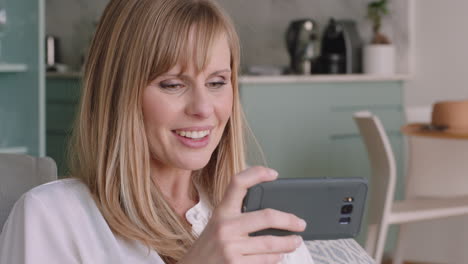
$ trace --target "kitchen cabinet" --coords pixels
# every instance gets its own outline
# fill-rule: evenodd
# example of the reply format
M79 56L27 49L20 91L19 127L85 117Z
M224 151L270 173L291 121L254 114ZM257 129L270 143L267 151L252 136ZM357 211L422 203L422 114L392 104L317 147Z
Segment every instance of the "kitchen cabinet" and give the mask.
M0 152L15 153L26 153L31 155L40 156L45 155L45 80L43 43L45 28L45 0L6 0L7 26L4 34L1 39L0 76Z
M304 78L289 82L269 82L261 77L259 82L254 78L244 80L241 85L241 100L250 126L264 152L267 165L277 170L281 177L310 177L323 178L362 177L370 179L370 165L364 145L352 117L354 112L364 110L371 111L380 117L387 132L397 161L398 175L396 198L402 197L403 184L403 139L399 129L404 122L402 109L404 81L398 78L377 81L371 78L349 81L338 81L316 82L312 80L304 81ZM364 245L367 223L365 219L357 241ZM396 231L393 227L388 237L390 241L395 241ZM369 190L373 189L370 183ZM253 148L251 143L248 148ZM251 153L256 153L254 148Z
M265 154L268 165L278 170L281 177L370 177L370 171L366 152L357 129L352 118L354 112L364 110L371 111L380 117L389 136L400 168L402 160L402 136L398 129L404 123L402 110L404 81L398 80L381 81L335 82L293 82L285 83L246 81L240 83L241 100L250 126Z
M78 107L78 103L80 95L80 79L73 76L59 76L52 74L48 74L46 81L47 90L46 95L46 103L47 123L46 128L47 156L51 157L56 161L58 169L58 174L60 178L68 174L67 155L68 144L73 124Z

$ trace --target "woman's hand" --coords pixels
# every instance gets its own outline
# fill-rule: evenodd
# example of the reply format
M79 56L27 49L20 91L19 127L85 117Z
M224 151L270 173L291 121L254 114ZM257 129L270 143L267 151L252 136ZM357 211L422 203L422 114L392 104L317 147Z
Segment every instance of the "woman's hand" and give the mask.
M269 228L282 229L297 232L305 231L305 221L291 214L271 209L266 209L253 212L241 213L242 202L249 188L261 182L275 180L279 174L273 170L262 167L252 167L234 176L220 205L215 209L211 218L201 235L179 264L229 264L236 263L247 264L278 263L281 259L283 254L292 252L301 245L302 239L296 235L280 237L276 236L263 236L249 237L249 233Z

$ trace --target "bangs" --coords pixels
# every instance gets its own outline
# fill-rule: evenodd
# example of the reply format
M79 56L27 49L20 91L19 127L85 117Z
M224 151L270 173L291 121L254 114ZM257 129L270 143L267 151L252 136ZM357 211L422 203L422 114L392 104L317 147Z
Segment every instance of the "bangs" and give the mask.
M165 21L163 27L166 28L161 35L159 40L156 40L156 45L152 47L155 49L153 59L150 76L150 80L154 79L158 76L168 71L178 64L182 65L182 73L186 70L189 65L194 67L197 74L205 69L211 56L211 52L214 42L224 34L228 38L228 42L231 43L226 23L222 18L209 3L204 2L191 5L181 6L172 10L178 14ZM230 48L232 55L232 46ZM166 30L170 28L173 30Z

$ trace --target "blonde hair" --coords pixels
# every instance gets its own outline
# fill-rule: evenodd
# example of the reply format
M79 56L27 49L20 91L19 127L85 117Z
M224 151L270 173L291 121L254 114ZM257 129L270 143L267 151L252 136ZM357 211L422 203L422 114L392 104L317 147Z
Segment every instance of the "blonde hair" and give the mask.
M185 224L166 201L150 174L150 151L144 127L141 100L143 91L151 80L170 69L178 62L193 63L199 71L205 67L212 43L221 34L225 34L230 45L233 94L233 110L224 133L207 166L194 174L195 183L203 187L213 207L220 203L231 177L245 168L244 139L244 117L239 100L237 75L239 66L239 41L232 22L217 4L208 0L112 0L106 8L92 42L85 67L80 108L73 132L70 154L71 175L80 178L89 188L102 214L115 234L130 240L137 240L155 250L168 261L179 261L195 240L190 227ZM196 47L188 48L189 32L194 32ZM195 59L186 53L195 48Z

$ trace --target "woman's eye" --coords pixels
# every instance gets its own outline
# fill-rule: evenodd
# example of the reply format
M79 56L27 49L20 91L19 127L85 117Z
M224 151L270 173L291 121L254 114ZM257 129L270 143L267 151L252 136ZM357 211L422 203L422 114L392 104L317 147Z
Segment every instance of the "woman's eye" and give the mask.
M226 86L226 82L224 81L215 81L211 82L208 82L207 85L208 88L220 88L224 86L225 84Z
M175 91L183 88L184 86L184 84L180 83L167 83L161 82L159 85L162 89L170 91Z

